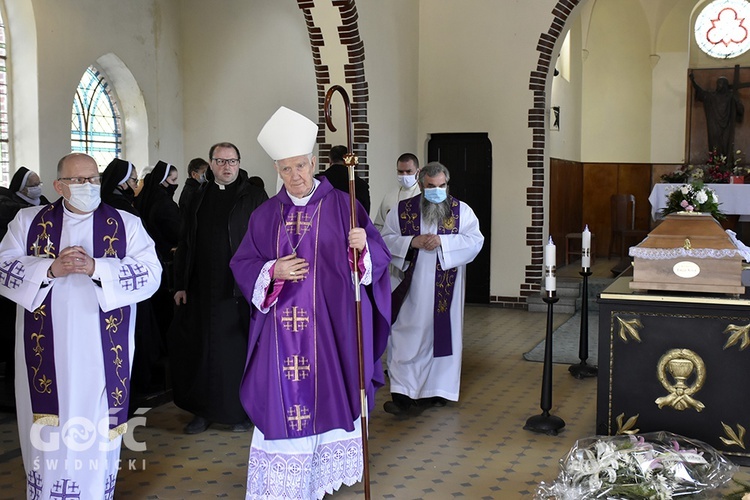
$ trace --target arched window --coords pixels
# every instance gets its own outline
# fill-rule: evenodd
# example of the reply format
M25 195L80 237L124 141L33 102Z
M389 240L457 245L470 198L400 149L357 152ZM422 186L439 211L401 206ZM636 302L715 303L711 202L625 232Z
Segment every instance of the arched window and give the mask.
M8 101L9 103L9 95L7 81L7 70L8 64L6 42L5 24L2 15L2 11L0 8L0 185L8 186L10 181L10 158L9 135L10 131Z
M78 85L77 91L73 102L71 132L71 150L75 152L83 152L92 156L102 170L113 159L122 155L122 129L120 116L113 91L102 73L91 65L86 71Z

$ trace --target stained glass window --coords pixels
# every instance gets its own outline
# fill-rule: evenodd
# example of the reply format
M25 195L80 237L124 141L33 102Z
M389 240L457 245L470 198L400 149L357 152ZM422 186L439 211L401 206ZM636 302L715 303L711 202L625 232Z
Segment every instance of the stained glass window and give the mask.
M109 84L103 74L91 65L84 74L79 84L73 102L71 132L71 150L75 152L83 152L89 154L96 160L100 170L104 169L109 162L116 157L120 157L122 152L122 131L120 114L112 91Z
M696 18L694 34L696 42L703 52L711 57L719 59L727 59L739 56L750 49L750 3L745 0L714 0L705 7Z
M8 187L10 180L10 171L9 118L8 101L9 95L7 81L7 67L8 63L6 45L6 36L4 22L2 15L2 10L0 10L0 185Z

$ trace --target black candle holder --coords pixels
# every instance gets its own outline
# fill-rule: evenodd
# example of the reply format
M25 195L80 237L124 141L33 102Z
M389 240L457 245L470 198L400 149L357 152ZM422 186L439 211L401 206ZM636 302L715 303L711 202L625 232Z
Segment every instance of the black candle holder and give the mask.
M579 274L583 277L581 314L580 323L579 357L580 363L569 366L569 371L573 377L580 379L594 377L598 376L598 367L587 365L586 361L588 358L588 279L592 274L589 268L584 268Z
M553 304L560 300L554 293L543 297L544 302L548 304L547 317L547 326L545 344L545 351L543 367L543 375L540 406L543 414L534 416L528 418L524 427L525 430L553 435L557 435L559 430L565 426L565 422L559 417L550 414L550 410L552 406L552 359L553 351L552 332Z

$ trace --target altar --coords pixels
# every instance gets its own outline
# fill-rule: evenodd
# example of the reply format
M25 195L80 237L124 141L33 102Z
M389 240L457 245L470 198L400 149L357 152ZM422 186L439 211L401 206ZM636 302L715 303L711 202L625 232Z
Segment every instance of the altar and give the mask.
M671 292L636 293L628 288L632 277L622 276L599 295L600 309L596 433L603 435L630 434L664 430L705 441L739 464L750 465L750 436L746 436L746 429L750 428L750 353L750 298L747 294L735 299L726 295Z
M706 184L706 186L714 190L720 203L719 208L721 212L727 215L731 215L750 216L750 184ZM683 184L656 183L653 187L648 199L651 205L651 210L652 220L660 220L659 213L666 206L667 198L667 194L673 190L678 188Z

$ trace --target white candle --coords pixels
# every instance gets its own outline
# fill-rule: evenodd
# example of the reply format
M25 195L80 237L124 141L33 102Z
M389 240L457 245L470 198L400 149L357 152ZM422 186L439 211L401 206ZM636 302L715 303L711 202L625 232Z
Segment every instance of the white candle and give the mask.
M555 275L556 259L556 248L550 235L549 241L545 248L545 288L550 297L556 289L556 279Z
M585 270L589 270L591 263L591 233L587 225L585 225L585 229L582 233L582 268Z

